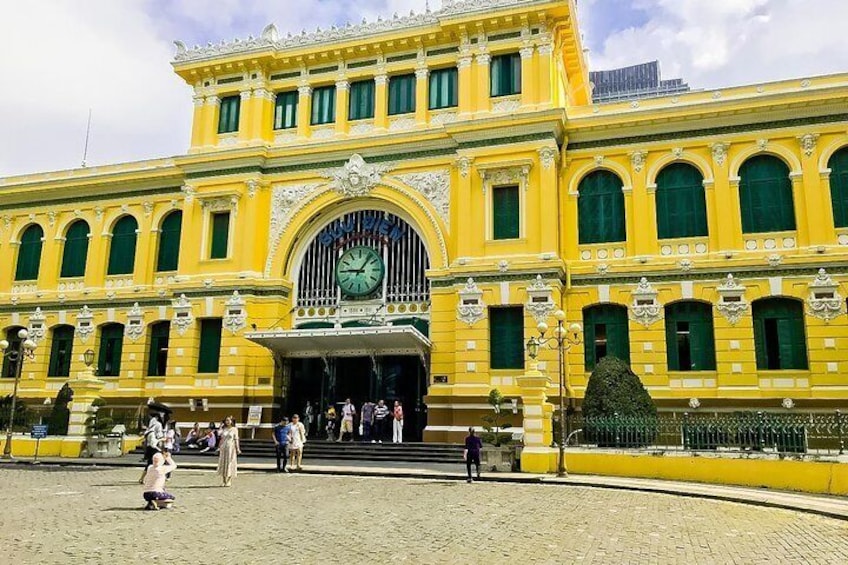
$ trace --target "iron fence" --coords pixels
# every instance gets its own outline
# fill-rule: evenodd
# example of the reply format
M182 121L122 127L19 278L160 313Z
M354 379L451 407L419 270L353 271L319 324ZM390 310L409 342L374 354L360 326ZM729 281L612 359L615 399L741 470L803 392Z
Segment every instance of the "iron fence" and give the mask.
M846 429L846 416L839 411L828 413L786 414L761 412L717 413L661 413L654 417L625 417L621 416L585 418L579 413L567 415L567 432L580 430L575 436L577 445L617 448L640 448L669 450L771 452L791 454L843 454Z

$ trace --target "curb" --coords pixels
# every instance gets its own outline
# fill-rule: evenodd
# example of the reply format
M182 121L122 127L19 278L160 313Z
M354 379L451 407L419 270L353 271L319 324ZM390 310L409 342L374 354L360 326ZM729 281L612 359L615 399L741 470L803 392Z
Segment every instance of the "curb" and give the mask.
M475 482L525 484L553 486L593 488L648 493L735 503L766 508L781 509L810 514L848 522L848 511L841 513L819 508L784 502L746 498L741 493L738 495L688 491L651 485L606 483L601 481L572 481L543 476L499 476L491 474L480 478ZM444 474L436 472L399 470L394 472L374 471L366 469L333 469L311 468L294 474L325 476L356 477L453 481L462 482L466 479L464 474ZM141 467L138 461L83 462L78 460L55 460L34 462L29 460L13 460L0 462L0 468L6 465L16 465L30 467L50 466L55 467L132 468ZM179 464L179 469L211 471L216 469L216 464L189 462ZM239 465L241 471L260 472L278 474L274 467L260 467L255 464ZM800 495L805 493L786 492L787 494ZM779 494L785 491L766 491Z

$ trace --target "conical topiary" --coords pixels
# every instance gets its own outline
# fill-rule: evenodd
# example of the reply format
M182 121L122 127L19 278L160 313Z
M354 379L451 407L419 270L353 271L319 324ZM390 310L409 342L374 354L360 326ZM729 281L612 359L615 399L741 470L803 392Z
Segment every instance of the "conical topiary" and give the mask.
M589 418L618 416L623 417L656 417L657 411L652 399L639 378L624 361L617 358L608 356L599 361L591 375L587 386L582 407L584 417Z

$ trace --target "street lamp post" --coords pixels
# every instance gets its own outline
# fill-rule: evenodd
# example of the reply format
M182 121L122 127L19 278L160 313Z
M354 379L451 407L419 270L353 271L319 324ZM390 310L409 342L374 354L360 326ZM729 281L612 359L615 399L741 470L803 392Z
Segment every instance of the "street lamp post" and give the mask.
M556 321L556 326L552 336L545 336L550 327L544 322L540 322L537 327L540 336L532 336L528 341L527 346L530 357L535 360L538 355L539 348L544 347L557 350L558 354L559 398L560 422L560 437L558 443L559 450L557 476L566 478L567 472L564 453L566 436L565 418L566 414L565 401L565 393L567 389L567 365L564 361L566 355L572 346L579 345L581 341L582 326L574 322L566 329L564 325L566 316L563 310L558 310L553 314Z
M12 459L12 444L13 422L16 409L17 393L19 382L21 377L24 358L32 359L36 348L36 344L33 340L29 339L29 332L23 328L19 330L17 335L20 341L14 348L10 349L10 343L6 340L0 340L0 351L2 351L2 356L6 358L15 365L15 378L5 444L3 454L3 459Z

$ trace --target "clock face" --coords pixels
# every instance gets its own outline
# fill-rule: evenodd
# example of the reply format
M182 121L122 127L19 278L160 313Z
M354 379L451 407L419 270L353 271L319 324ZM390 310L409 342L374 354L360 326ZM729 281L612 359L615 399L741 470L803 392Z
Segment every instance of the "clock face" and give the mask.
M381 257L377 251L369 247L359 246L345 251L336 265L336 280L345 295L357 297L366 296L375 292L382 283L385 271L384 264Z

